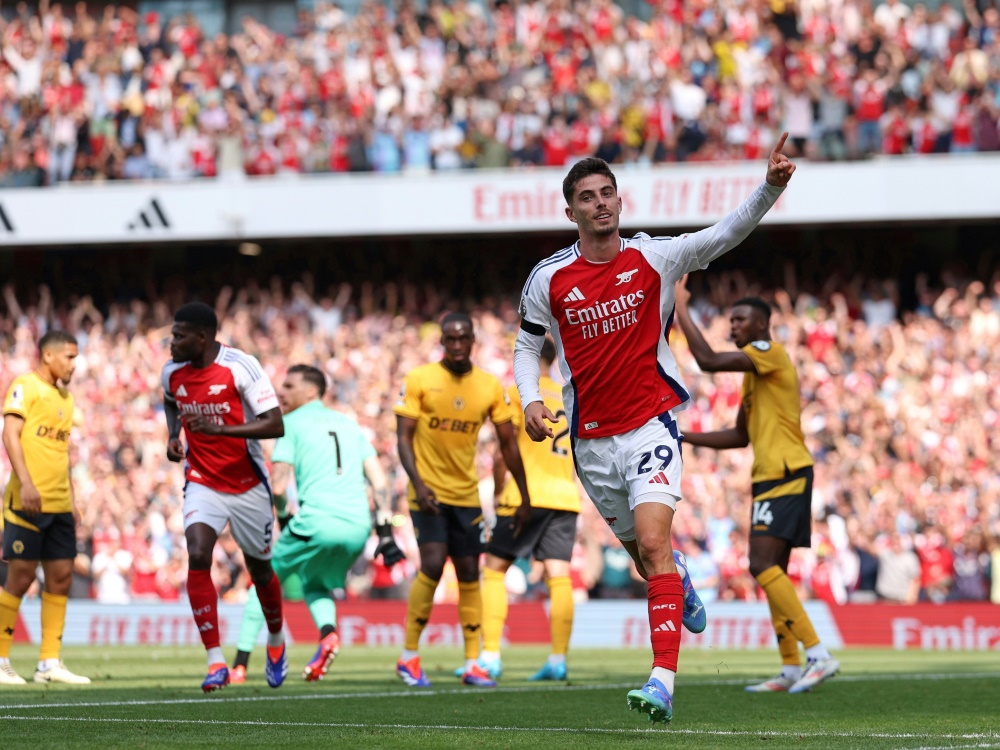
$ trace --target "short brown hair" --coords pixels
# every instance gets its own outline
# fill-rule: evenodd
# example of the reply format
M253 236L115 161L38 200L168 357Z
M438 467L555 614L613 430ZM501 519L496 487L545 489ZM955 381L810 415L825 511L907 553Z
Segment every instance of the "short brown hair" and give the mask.
M562 189L567 205L571 204L576 184L582 179L595 174L608 177L617 192L617 181L607 162L597 157L589 157L577 162L570 170L563 181Z

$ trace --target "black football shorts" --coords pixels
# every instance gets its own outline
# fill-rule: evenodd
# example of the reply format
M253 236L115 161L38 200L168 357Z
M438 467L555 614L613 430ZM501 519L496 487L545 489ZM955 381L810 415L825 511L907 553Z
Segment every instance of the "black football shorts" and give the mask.
M780 479L754 483L752 488L753 498L751 517L750 536L770 536L786 540L794 547L811 547L811 501L814 469L810 466L793 472L786 472L786 476Z

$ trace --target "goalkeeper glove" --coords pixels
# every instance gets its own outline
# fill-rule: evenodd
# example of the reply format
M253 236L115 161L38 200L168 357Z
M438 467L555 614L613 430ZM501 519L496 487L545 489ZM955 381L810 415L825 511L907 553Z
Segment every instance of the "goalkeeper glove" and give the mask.
M386 567L390 567L403 560L405 556L394 540L392 532L392 514L377 510L376 515L376 532L379 540L375 552L375 557L381 554L383 558L383 562Z

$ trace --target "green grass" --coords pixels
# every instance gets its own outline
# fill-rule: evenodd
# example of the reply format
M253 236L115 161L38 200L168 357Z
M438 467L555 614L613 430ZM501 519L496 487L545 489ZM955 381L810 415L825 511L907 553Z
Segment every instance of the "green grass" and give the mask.
M682 651L672 725L651 727L646 717L625 709L625 692L644 683L651 659L645 651L578 650L570 653L570 685L527 683L526 678L543 662L544 648L509 648L505 654L505 673L497 690L463 688L450 672L461 660L456 649L426 649L423 664L435 686L429 690L406 689L394 674L395 650L355 648L343 651L324 682L307 684L298 675L313 649L293 647L289 679L279 691L266 687L261 650L253 656L248 682L205 697L199 690L205 663L201 649L75 647L63 649L68 667L96 679L85 687L34 685L0 688L0 735L4 748L125 748L237 746L241 748L545 748L769 748L1000 748L1000 660L995 653L932 653L858 649L841 651L842 674L812 692L798 696L746 694L741 688L749 681L776 672L777 657L774 652ZM18 645L11 656L14 667L30 680L38 648Z

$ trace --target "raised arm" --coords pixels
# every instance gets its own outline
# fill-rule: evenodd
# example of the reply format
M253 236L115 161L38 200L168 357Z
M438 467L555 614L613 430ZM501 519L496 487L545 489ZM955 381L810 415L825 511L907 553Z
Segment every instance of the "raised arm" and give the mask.
M665 261L666 268L661 271L669 281L674 281L687 272L706 268L709 263L739 245L759 223L780 196L795 170L795 166L781 151L788 135L784 132L769 157L765 180L754 192L735 209L713 226L672 240L669 244L670 252Z
M688 304L691 295L686 286L687 275L675 284L676 304L675 310L678 322L687 340L689 348L700 368L705 372L730 372L751 371L755 369L752 360L740 350L720 352L714 351L690 316Z

